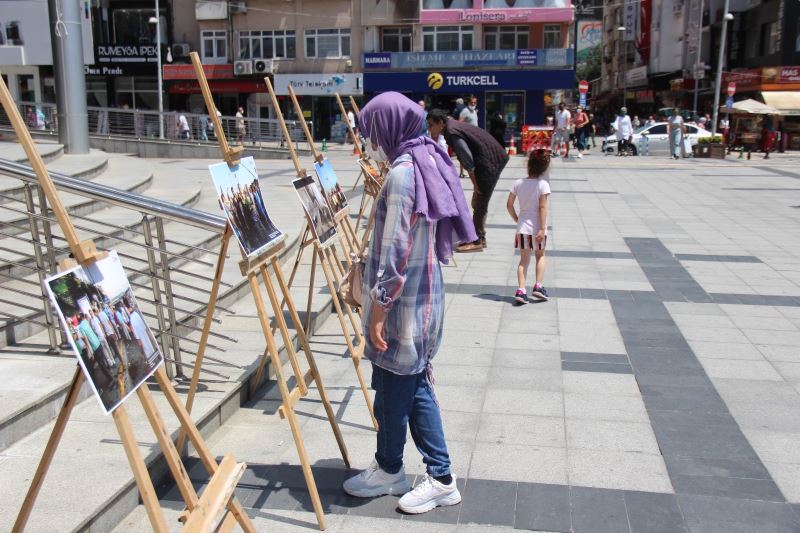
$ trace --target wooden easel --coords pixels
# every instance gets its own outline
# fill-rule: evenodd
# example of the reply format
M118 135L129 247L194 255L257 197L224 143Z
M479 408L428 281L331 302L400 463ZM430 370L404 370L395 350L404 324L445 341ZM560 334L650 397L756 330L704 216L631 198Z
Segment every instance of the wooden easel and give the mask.
M231 531L237 523L247 532L256 532L255 527L235 497L234 490L246 467L245 463L237 463L233 455L228 455L218 464L177 395L162 364L153 375L178 419L183 430L187 433L210 477L209 483L201 497L197 495L146 383L137 389L137 395L151 425L186 506L186 510L182 515L183 531L202 532L213 530ZM75 259L82 266L87 266L104 257L91 240L80 241L68 213L62 203L41 158L4 82L0 79L0 101L14 128ZM136 439L131 423L124 405L120 405L111 413L116 426L153 530L162 533L170 530ZM82 370L77 368L67 395L12 530L15 533L20 533L24 530L71 413L76 403L84 378ZM61 263L62 267L72 266L74 261L66 260Z
M360 363L363 356L365 341L353 312L342 300L335 286L341 284L342 265L338 258L333 241L328 241L324 246L314 235L311 222L306 212L306 225L295 262L287 285L291 287L300 265L303 251L306 247L314 246L309 284L307 308L307 323L310 321L314 290L314 281L317 261L318 259L326 279L340 326L348 347L357 377L368 408L373 425L377 431L378 424L375 418L371 398L366 381L361 371ZM305 177L309 174L302 168L269 77L265 79L276 115L281 126L298 177ZM318 154L304 120L301 120L308 136L308 140L317 161L321 161L322 157ZM356 343L354 343L345 319L346 314L353 328ZM300 106L294 97L295 108L299 117L303 116ZM295 95L289 86L290 95Z
M360 141L350 123L346 120L348 131L356 146L356 150L359 157L359 165L361 170L353 189L363 175L364 181L364 192L362 195L358 213L354 227L356 242L358 242L358 231L360 227L362 219L370 202L375 202L382 186L382 180L377 178L369 173L364 167L365 165L373 168L369 158L361 149ZM357 252L359 256L364 255L374 221L374 212L371 212L367 219L367 224L364 230ZM334 93L343 117L346 117L346 110L339 93ZM351 95L351 105L355 111L357 109L354 100Z
M310 384L315 382L345 464L348 468L350 464L345 443L299 316L278 260L278 254L284 247L283 241L252 257L247 257L242 249L243 258L239 265L242 275L247 277L267 346L259 361L255 375L251 383L251 395L265 374L267 361L271 362L282 401L278 411L281 418L288 420L299 457L303 473L320 530L325 528L324 513L294 409L297 402L308 394ZM187 399L187 405L190 409L197 388L202 360L206 346L227 251L228 242L234 234L229 222L222 237L215 275ZM243 147L230 148L220 126L212 96L198 54L193 51L190 56L209 115L214 122L223 159L231 167L238 165ZM282 372L282 364L261 289L262 281L267 293L297 385L290 389ZM307 372L302 372L283 312L285 302L309 367ZM281 303L272 280L270 269L276 278L283 298ZM182 448L183 433L179 437L179 448Z

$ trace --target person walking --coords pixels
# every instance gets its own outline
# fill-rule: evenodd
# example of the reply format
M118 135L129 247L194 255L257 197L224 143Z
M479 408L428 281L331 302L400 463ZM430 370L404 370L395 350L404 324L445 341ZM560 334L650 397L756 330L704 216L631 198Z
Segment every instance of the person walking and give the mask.
M191 138L190 129L187 118L184 113L180 113L177 122L176 126L178 137L179 139L188 140Z
M210 122L209 117L206 113L201 113L199 120L199 132L198 130L200 140L204 141L208 141L208 131Z
M588 114L589 121L587 127L587 135L591 140L592 148L596 148L596 133L597 135L595 117L593 113Z
M460 120L461 113L465 108L464 99L459 97L455 101L455 105L453 114L454 118Z
M513 297L518 304L527 304L526 278L532 250L536 257L535 280L531 295L536 301L548 301L548 294L542 284L546 263L544 254L547 238L547 218L548 200L551 190L548 182L545 178L550 162L550 154L546 148L536 148L530 153L527 165L528 177L517 180L512 187L507 200L507 210L518 227L515 237L515 249L520 250L520 258L517 270L518 287ZM515 208L515 204L518 200L520 209L518 214Z
M390 168L375 206L375 224L364 272L364 291L365 357L371 361L375 416L379 424L374 459L367 469L343 483L344 492L357 497L374 497L387 494L402 495L397 506L406 513L419 514L437 507L459 504L461 500L446 443L439 405L433 389L432 361L441 343L444 318L444 285L440 263L449 261L455 243L474 240L476 236L456 170L449 156L431 138L419 135L424 114L418 105L399 93L387 92L374 97L360 113L360 128L368 134L367 147L377 160L390 160ZM413 490L405 475L403 453L408 430L426 465L426 474Z
M438 137L441 133L445 136L448 146L452 147L460 163L467 172L473 185L473 192L471 204L473 211L473 222L478 238L473 242L463 244L457 248L458 252L473 252L482 251L486 246L486 238L485 223L492 194L502 171L510 159L504 148L487 132L477 127L449 118L444 111L435 109L429 112L428 123L431 136Z
M612 126L615 131L617 142L617 156L622 156L623 150L627 148L632 138L633 129L630 117L627 114L627 107L621 107L619 113Z
M496 109L490 109L487 115L487 130L492 136L501 146L505 146L505 135L507 127L507 124L501 112L495 108Z
M241 107L239 107L235 115L235 121L236 133L237 135L236 140L238 144L243 145L244 139L246 132L245 122L244 115L244 109Z
M672 114L668 121L670 153L673 159L680 159L680 155L682 150L682 142L683 136L686 130L683 119L677 108L672 108Z
M582 152L586 150L586 129L589 122L589 118L588 116L581 106L578 106L574 123L577 140L577 158L582 160Z
M562 145L566 145L564 157L569 157L569 127L571 120L571 114L566 108L565 104L563 102L558 105L558 111L556 115L556 128L553 137L553 154L556 158L560 156L561 148Z

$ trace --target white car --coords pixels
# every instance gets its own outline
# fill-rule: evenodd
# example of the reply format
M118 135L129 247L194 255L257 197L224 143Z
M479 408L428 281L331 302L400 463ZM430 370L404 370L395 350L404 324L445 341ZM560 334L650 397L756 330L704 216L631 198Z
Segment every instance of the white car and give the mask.
M640 150L643 135L646 135L648 140L648 153L651 155L669 155L669 147L668 122L658 122L650 126L641 127L634 132L632 138L632 145L633 155L637 155ZM711 132L692 124L686 124L687 136L690 140L693 147L697 143L699 138L712 136ZM617 151L617 144L616 135L613 134L606 137L603 142L603 151L607 154L615 154Z

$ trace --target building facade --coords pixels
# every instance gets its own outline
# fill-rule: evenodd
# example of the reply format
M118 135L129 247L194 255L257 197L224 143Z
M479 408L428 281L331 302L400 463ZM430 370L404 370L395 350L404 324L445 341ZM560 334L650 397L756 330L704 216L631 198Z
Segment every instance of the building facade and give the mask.
M488 112L496 110L501 112L511 130L518 130L523 124L540 124L544 122L545 109L562 98L563 90L575 88L572 40L573 7L565 0L536 1L532 0L474 0L389 2L381 0L373 7L362 11L364 30L364 87L368 95L390 90L400 91L415 100L425 100L426 106L453 110L456 98L478 97L479 123L483 127Z

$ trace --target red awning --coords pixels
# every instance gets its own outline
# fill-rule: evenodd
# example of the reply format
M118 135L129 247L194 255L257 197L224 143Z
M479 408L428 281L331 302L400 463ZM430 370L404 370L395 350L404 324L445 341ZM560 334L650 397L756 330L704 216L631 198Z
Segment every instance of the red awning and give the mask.
M268 93L267 87L263 81L246 79L248 80L208 80L210 90L214 93L254 93L259 92ZM171 94L200 94L200 88L198 82L196 81L183 81L171 83L167 88L167 92Z
M192 64L169 64L163 66L163 78L165 81L172 80L194 80L196 77ZM233 64L221 64L217 65L207 64L203 64L203 70L207 79L225 79L233 77Z

